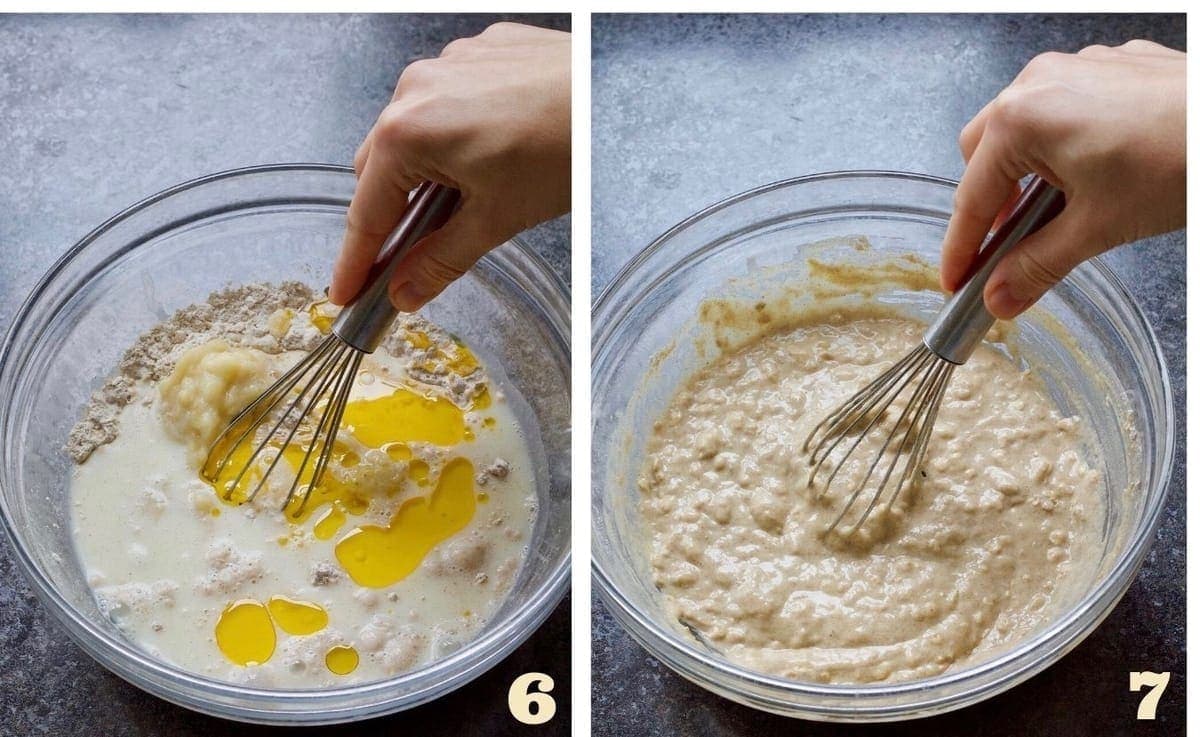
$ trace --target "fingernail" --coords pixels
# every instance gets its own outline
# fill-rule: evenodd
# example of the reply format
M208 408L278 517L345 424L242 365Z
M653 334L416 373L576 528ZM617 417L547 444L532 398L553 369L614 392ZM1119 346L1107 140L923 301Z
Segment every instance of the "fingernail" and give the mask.
M432 295L427 291L419 287L415 282L405 282L394 289L389 296L394 306L399 310L405 312L417 312Z
M1033 303L1034 299L1018 295L1008 283L1000 283L992 292L987 301L989 310L999 319L1010 319L1018 315L1026 309Z

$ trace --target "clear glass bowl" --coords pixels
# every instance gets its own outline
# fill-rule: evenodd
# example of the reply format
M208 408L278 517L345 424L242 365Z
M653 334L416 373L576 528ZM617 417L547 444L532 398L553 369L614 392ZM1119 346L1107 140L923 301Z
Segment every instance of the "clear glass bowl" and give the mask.
M791 716L834 721L882 721L919 717L966 706L1012 687L1058 660L1097 626L1126 591L1146 553L1165 500L1175 433L1168 377L1161 351L1144 317L1116 276L1099 260L1080 266L1020 323L1016 344L1063 412L1081 416L1093 435L1088 460L1103 473L1106 502L1103 546L1083 589L1067 595L1050 623L1017 646L982 663L923 680L875 685L821 685L768 676L737 666L702 645L667 614L648 571L634 483L643 458L647 430L662 411L680 381L702 365L706 337L696 318L702 299L765 296L803 271L804 258L819 248L826 261L833 246L816 242L866 235L876 259L914 252L935 265L951 207L955 181L894 172L845 172L809 176L764 186L711 206L669 230L633 259L603 292L593 310L593 574L601 600L636 641L679 674L716 693L752 707ZM943 303L941 294L898 291L880 296L919 316L931 317ZM872 258L846 246L845 258Z
M254 722L308 724L356 720L412 707L451 691L487 670L524 641L551 612L567 588L570 550L569 297L565 286L530 249L515 241L501 245L428 307L425 314L476 348L529 403L520 419L542 466L538 474L539 510L527 560L510 595L476 638L440 661L394 678L336 689L273 690L232 685L194 675L154 658L132 643L97 609L69 535L68 479L70 460L61 449L87 398L99 387L137 336L180 308L202 300L215 289L257 280L299 280L318 287L324 285L340 242L355 178L349 168L315 165L278 165L225 172L182 184L132 206L88 234L51 268L23 305L0 350L0 519L34 591L82 648L115 673L161 698L213 715Z

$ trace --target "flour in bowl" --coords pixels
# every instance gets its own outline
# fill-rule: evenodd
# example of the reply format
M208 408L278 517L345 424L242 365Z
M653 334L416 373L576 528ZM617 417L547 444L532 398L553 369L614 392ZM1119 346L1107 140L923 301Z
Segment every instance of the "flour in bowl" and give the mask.
M72 535L100 609L138 646L184 669L222 680L271 687L323 687L378 679L418 668L459 648L479 632L511 590L526 555L537 507L531 455L509 399L478 356L439 327L415 315L402 315L377 351L366 358L356 379L328 469L306 505L280 511L299 451L290 444L259 496L243 504L248 481L239 482L226 501L226 476L209 481L201 473L208 447L233 414L323 338L332 322L333 310L304 284L248 285L214 293L207 302L185 308L142 336L123 358L115 374L92 398L65 449L76 462L71 481Z

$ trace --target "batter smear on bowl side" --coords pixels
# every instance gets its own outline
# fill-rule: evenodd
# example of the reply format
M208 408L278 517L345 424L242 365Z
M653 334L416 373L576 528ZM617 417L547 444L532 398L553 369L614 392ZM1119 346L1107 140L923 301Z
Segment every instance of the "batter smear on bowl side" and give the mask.
M215 293L204 303L187 307L147 333L125 354L117 372L95 396L69 438L67 450L76 463L71 482L73 538L100 608L132 641L164 660L209 677L270 687L322 687L378 679L418 668L456 649L476 635L510 590L524 559L537 509L532 460L513 408L478 356L443 330L417 315L402 316L377 351L364 359L337 436L329 468L305 505L280 509L305 448L299 441L282 449L281 465L251 502L244 498L272 455L235 484L239 463L215 477L204 468L209 446L231 417L327 334L335 312L302 283L248 285Z
M1039 379L987 343L956 371L947 391L920 474L890 510L879 509L853 536L825 533L850 489L834 489L821 500L806 486L810 468L800 446L815 423L921 340L923 325L879 310L841 310L782 325L724 352L682 384L652 429L638 485L642 493L640 508L649 535L651 571L671 613L729 659L753 670L803 681L846 684L912 680L975 663L1028 637L1056 613L1057 596L1073 587L1098 552L1104 509L1100 474L1085 461L1079 419L1060 416Z

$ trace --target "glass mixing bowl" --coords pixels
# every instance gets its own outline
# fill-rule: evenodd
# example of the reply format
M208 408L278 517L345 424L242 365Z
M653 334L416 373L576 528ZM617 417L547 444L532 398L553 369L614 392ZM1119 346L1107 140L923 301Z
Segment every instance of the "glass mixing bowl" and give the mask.
M193 675L151 656L130 641L97 609L69 535L68 478L71 462L61 448L87 399L114 369L122 353L142 333L181 307L204 300L215 289L251 281L299 280L318 287L324 285L340 243L355 177L349 168L315 165L280 165L224 172L180 185L134 205L87 235L51 268L22 307L0 350L0 519L34 591L83 649L119 676L162 698L206 713L248 721L297 724L355 720L408 708L443 695L486 671L525 640L549 614L567 590L570 545L569 389L569 298L566 287L529 248L514 240L493 251L424 311L433 320L466 340L527 400L517 411L537 461L539 510L526 562L509 596L475 639L435 663L390 679L335 689L274 690L233 685Z
M795 281L810 254L842 254L847 259L893 258L911 252L936 265L956 182L926 176L887 172L847 172L809 176L764 186L711 206L669 230L633 259L601 294L593 310L593 574L601 600L636 641L679 674L716 693L753 707L796 717L836 721L881 721L919 717L966 706L1012 687L1058 660L1097 626L1126 591L1146 553L1165 500L1175 433L1168 378L1160 349L1144 317L1114 274L1099 260L1081 265L1017 324L1017 352L1044 381L1062 413L1080 416L1092 435L1086 458L1102 472L1105 497L1103 543L1080 590L1066 593L1050 622L1014 647L976 665L909 682L866 685L821 685L764 675L737 665L708 649L667 614L648 569L635 484L648 431L680 383L710 357L711 340L697 321L698 306L706 298L760 299ZM943 302L940 293L899 290L878 297L928 321ZM864 235L874 247L866 254L846 241ZM795 290L798 309L805 300L804 290Z

